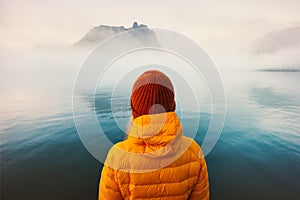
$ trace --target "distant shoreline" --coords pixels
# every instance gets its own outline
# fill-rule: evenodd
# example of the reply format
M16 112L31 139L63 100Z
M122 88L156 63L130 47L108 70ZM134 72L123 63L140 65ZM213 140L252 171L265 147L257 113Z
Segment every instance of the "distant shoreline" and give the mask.
M284 69L277 69L272 68L268 69L259 69L255 71L268 72L300 72L300 68L296 68Z

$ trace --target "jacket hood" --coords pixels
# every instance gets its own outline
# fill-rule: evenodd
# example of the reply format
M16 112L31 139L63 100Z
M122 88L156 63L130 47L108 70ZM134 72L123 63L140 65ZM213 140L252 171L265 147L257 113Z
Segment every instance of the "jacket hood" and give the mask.
M179 119L175 112L166 112L164 113L148 115L143 115L134 119L131 125L130 129L128 133L128 142L133 143L136 145L144 145L155 148L160 148L165 146L171 142L175 139L182 136L183 132L183 128Z
M183 136L183 128L175 112L168 112L164 113L148 115L143 115L134 119L131 124L128 134L128 138L124 141L120 142L113 146L107 156L105 164L112 168L127 172L133 172L138 173L160 169L170 164L179 158L190 146L193 140Z

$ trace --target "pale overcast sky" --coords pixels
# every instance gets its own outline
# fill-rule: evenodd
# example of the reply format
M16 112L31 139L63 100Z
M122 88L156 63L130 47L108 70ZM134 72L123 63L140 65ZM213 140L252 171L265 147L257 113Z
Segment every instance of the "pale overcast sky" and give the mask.
M97 25L102 24L119 26L123 25L127 27L131 26L134 20L152 27L165 28L174 30L186 35L197 42L210 52L224 51L224 46L230 51L237 50L246 46L254 40L262 37L265 33L291 27L300 26L300 1L296 0L247 0L249 1L235 0L218 1L212 0L207 1L197 0L184 1L168 0L151 0L146 1L142 0L109 0L105 1L101 0L88 0L84 1L70 0L0 0L0 49L30 49L39 44L50 45L68 45L75 42L85 35L88 30Z
M112 0L105 1L97 0L78 1L74 0L28 0L24 1L16 0L0 0L0 10L1 44L7 46L31 47L36 44L42 43L46 44L59 43L65 44L72 43L79 39L91 28L96 25L102 24L131 26L133 21L137 21L141 23L147 24L151 27L156 27L172 29L183 33L199 41L209 40L210 38L229 39L239 37L244 38L247 34L250 38L259 37L266 32L296 26L300 26L300 1L296 0L271 0L263 1L259 0L245 1L238 0L216 1L212 0L208 1L195 0L187 1L166 0L162 1L153 0L149 1L137 0L120 1Z

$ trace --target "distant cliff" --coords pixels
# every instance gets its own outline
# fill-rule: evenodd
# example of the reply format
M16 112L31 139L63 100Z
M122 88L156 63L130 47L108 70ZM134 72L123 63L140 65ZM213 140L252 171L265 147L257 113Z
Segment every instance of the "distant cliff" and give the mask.
M106 39L116 34L123 32L128 32L128 34L131 34L131 38L144 44L150 44L159 45L158 39L157 38L155 32L150 29L149 29L147 25L140 24L140 25L136 22L134 22L132 26L133 27L126 28L123 26L116 26L100 25L93 28L81 39L75 43L74 42L73 46L83 48L92 48L99 44ZM133 32L129 31L131 30L133 29L137 30Z
M300 45L300 27L292 27L294 28L289 28L276 31L268 33L263 37L257 41L255 52L258 53L273 53L283 49L289 48L293 48Z

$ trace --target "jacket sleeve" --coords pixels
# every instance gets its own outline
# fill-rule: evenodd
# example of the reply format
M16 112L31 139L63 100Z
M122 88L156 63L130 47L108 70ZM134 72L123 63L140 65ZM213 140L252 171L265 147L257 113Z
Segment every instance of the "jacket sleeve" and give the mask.
M209 186L208 175L206 163L203 154L200 159L200 170L199 172L197 184L194 187L189 197L190 200L209 200Z
M116 181L115 180L114 173L115 173L113 169L108 167L109 166L104 165L104 167L103 167L100 180L98 198L100 200L112 200L110 199L119 200L123 200L119 187Z

